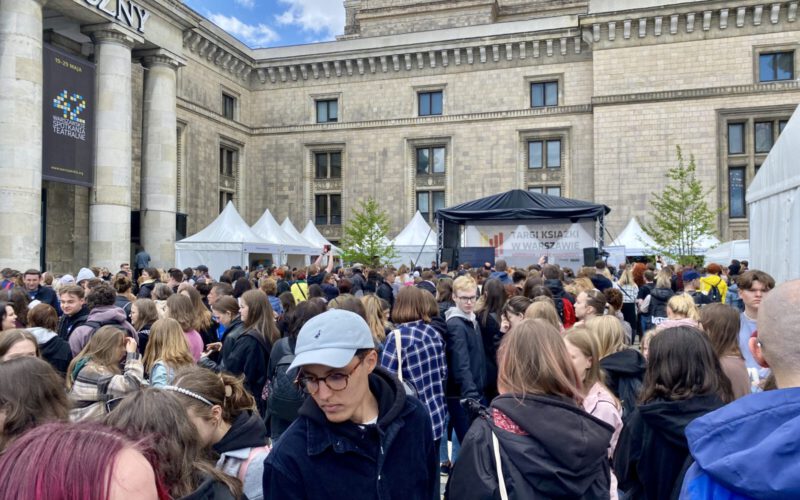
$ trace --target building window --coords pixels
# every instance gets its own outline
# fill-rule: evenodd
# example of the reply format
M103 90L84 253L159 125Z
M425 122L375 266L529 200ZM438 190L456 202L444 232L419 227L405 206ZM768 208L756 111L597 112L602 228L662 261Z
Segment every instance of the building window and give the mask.
M315 179L341 179L341 152L321 152L314 154L315 162Z
M234 178L236 166L238 161L238 151L234 149L224 146L220 146L219 151L219 174L225 176Z
M429 92L418 92L418 115L423 116L442 115L443 111L443 91L433 91Z
M315 212L314 216L316 225L341 225L341 194L319 194L315 196Z
M316 119L317 123L330 123L338 121L338 99L332 99L330 100L316 100Z
M765 82L782 81L794 79L794 51L786 51L782 52L775 52L759 54L759 82Z
M768 153L772 147L774 142L773 137L773 122L755 122L755 153Z
M546 194L552 196L561 196L561 186L529 186L528 189L529 192L539 194Z
M235 119L235 113L236 103L237 99L229 94L223 93L222 96L222 104L223 116L231 120Z
M416 149L416 160L417 175L445 174L446 148L442 146L436 147L424 147Z
M531 107L533 108L553 106L558 106L558 81L551 81L549 82L531 82Z
M528 169L551 168L561 168L561 139L554 139L552 140L537 140L528 142Z
M746 171L744 167L733 167L728 170L729 192L729 214L730 218L742 218L746 217L745 202L745 183Z
M439 210L445 208L445 191L417 191L416 195L417 199L417 209L426 220L431 224L433 224L436 210Z
M743 154L745 151L745 135L744 133L745 123L732 123L728 125L728 154Z
M221 213L226 207L228 202L233 202L234 198L234 193L230 191L220 190L219 195L219 212Z

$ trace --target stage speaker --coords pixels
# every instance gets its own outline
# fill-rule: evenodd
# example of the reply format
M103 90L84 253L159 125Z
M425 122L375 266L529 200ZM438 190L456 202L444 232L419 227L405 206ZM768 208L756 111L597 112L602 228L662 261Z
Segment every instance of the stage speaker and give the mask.
M590 267L594 267L595 263L599 257L599 249L595 247L583 248L584 266Z

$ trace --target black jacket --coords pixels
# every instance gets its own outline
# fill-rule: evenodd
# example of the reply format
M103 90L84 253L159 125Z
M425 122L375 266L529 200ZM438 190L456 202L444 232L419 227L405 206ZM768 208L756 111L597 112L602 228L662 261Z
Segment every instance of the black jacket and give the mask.
M723 402L714 394L694 397L686 400L669 401L659 400L646 403L638 407L627 421L622 431L615 451L614 462L614 470L621 490L631 492L630 498L653 500L677 498L683 481L683 476L691 463L691 459L685 434L685 427L695 419L723 406Z
M72 355L70 347L67 341L57 335L56 333L41 327L34 327L27 330L36 338L42 358L52 365L61 375L65 374L72 359Z
M380 280L377 285L376 294L379 298L386 300L390 306L390 310L393 309L394 303L394 293L392 288L390 284L384 280Z
M131 312L132 304L129 299L122 295L117 295L115 299L115 305L120 308L125 312L127 321L130 322L131 320Z
M429 292L435 297L436 295L436 287L432 282L426 281L422 281L416 285L419 288Z
M480 329L478 325L465 318L458 308L451 308L447 313L447 334L445 339L448 374L446 392L446 397L480 399L483 393L486 382L486 361Z
M366 280L360 270L354 270L350 279L352 284L351 292L354 296L359 290L363 294L366 290Z
M196 490L188 495L181 497L181 500L232 500L235 498L225 484L209 476L203 476L203 480ZM245 498L243 494L241 498Z
M58 336L67 341L73 330L82 325L88 320L89 312L88 306L84 305L78 312L71 316L64 314L60 317L57 330Z
M496 427L490 412L475 420L464 440L447 488L446 499L493 500L500 498L498 481L492 443L492 432L498 437L503 474L509 499L517 500L540 499L609 499L610 477L607 449L614 430L610 425L588 414L574 402L563 397L530 395L521 398L513 395L500 395L492 401L491 407L499 410L529 435L518 435Z
M224 361L224 370L235 375L245 375L244 385L255 399L259 412L263 417L266 409L266 403L261 397L267 378L267 366L270 355L271 347L267 341L262 341L254 331L247 331L234 341L230 354Z
M560 280L554 279L549 280L545 280L544 284L552 294L554 299L566 298L570 301L573 305L576 299L569 293L564 290L563 285Z
M58 297L54 289L46 286L39 285L38 289L33 293L26 291L31 301L34 300L38 300L45 304L51 305L60 316L62 314Z
M264 499L271 500L330 499L350 499L369 500L376 499L429 500L433 498L435 485L440 479L436 471L439 449L434 449L432 427L428 411L419 400L406 396L401 382L382 368L378 367L369 375L369 389L378 402L379 412L377 425L358 425L350 421L335 424L329 421L312 398L307 398L300 410L298 418L276 442L266 460L263 479Z
M137 294L137 298L146 298L150 299L154 288L156 284L156 280L152 280L144 283L140 285L139 290Z
M495 314L487 314L485 322L481 321L482 315L478 314L479 323L486 363L486 370L485 395L487 401L490 401L498 395L497 386L498 365L497 362L497 351L502 335L500 331L500 325Z
M634 349L625 349L601 359L600 365L606 376L606 385L609 389L620 401L623 407L623 415L627 418L633 411L637 403L646 367L646 361L640 352Z
M241 412L232 423L231 427L221 440L213 445L213 450L220 455L224 453L245 448L252 448L265 446L267 442L267 432L265 424L262 418L250 410Z
M667 303L675 294L671 288L652 288L650 292L651 296L649 310L648 308L649 314L655 318L667 318Z

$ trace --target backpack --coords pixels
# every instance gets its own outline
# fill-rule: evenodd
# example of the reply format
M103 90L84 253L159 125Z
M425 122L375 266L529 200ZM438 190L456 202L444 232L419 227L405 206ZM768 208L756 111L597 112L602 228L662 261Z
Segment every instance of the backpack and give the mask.
M295 383L299 369L295 368L289 371L289 367L295 358L295 354L286 354L280 358L276 366L275 374L269 383L265 385L266 398L270 414L282 420L293 421L297 416L299 410L305 400L305 394Z
M722 296L718 287L719 283L718 281L717 285L710 285L710 290L709 288L708 296L711 302L719 303L722 302Z
M255 447L251 448L247 459L244 460L240 465L237 475L240 481L244 484L249 464L255 459L257 459L262 462L263 462L270 451L270 448L267 446L262 446L260 447Z
M637 405L638 398L642 388L642 381L636 377L628 376L626 377L621 377L618 381L618 394L622 408L622 414L623 422L627 421L627 419L635 409Z
M568 299L564 298L554 298L553 301L561 321L565 329L571 328L576 323L576 317L574 311L574 307Z
M307 299L308 285L306 282L297 281L291 285L290 290L297 304L306 300Z
M90 320L85 322L82 326L87 326L91 328L89 335L85 338L87 343L93 336L99 328L110 325L112 326L116 326L123 330L126 336L130 336L124 326L126 321L111 320L101 321L94 320Z

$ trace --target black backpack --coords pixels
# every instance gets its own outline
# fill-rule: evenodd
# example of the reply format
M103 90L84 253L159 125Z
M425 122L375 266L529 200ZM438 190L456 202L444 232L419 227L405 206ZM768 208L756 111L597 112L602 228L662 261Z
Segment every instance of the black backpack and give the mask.
M708 297L711 302L718 303L722 302L722 296L718 287L719 282L717 285L711 285L708 293Z
M301 389L295 384L299 369L295 368L289 371L289 367L295 358L294 354L289 353L281 357L277 364L274 376L269 384L269 393L267 399L269 413L274 416L282 420L293 421L297 416L299 410L305 399L305 395Z

